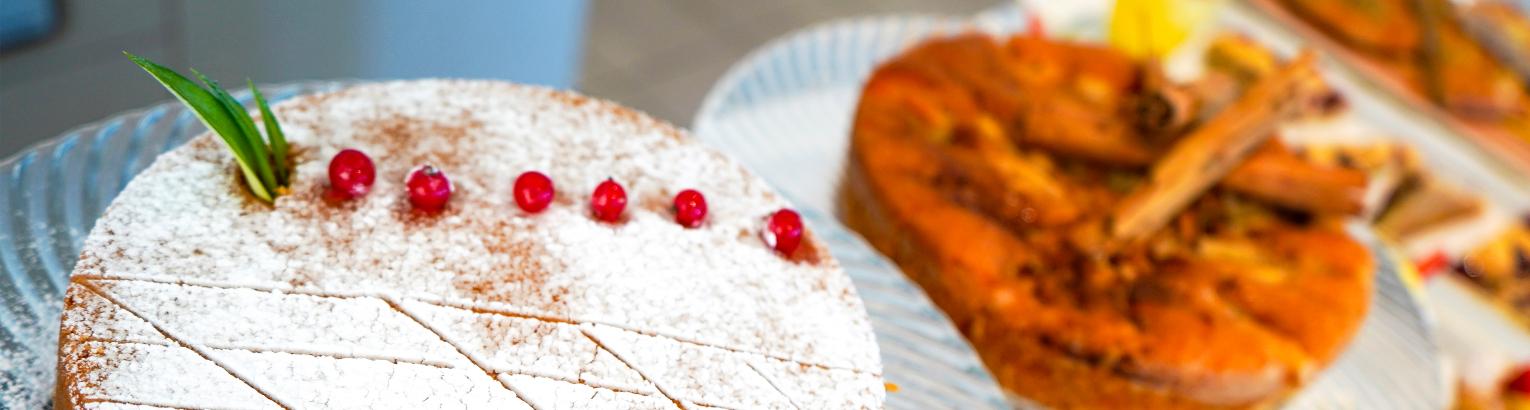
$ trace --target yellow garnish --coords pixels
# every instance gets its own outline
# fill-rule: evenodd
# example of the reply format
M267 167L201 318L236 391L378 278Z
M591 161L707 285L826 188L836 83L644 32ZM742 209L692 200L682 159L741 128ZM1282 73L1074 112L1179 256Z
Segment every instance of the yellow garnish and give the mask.
M1196 28L1209 22L1223 2L1219 0L1117 0L1111 15L1108 38L1113 46L1136 58L1149 58L1162 57L1184 42Z

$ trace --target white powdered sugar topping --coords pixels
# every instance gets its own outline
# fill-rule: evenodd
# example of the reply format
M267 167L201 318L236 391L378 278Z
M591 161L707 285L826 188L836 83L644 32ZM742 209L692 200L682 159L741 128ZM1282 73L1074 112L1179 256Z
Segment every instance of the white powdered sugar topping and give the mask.
M884 393L878 354L866 313L848 278L811 235L791 258L777 254L759 239L766 215L787 205L756 177L661 122L605 102L541 88L480 81L429 80L362 85L335 93L300 98L274 108L293 147L296 166L290 193L269 206L244 193L233 159L215 136L204 135L160 158L120 195L90 234L68 291L60 342L61 398L76 407L364 408L880 408ZM370 195L347 201L326 200L328 160L344 148L360 149L375 161L377 178ZM456 188L445 211L428 215L410 209L403 185L406 172L422 163L436 165ZM547 211L527 215L511 199L513 179L532 169L552 178L558 194ZM602 223L589 215L589 193L607 177L625 186L629 203L619 223ZM684 188L704 193L709 211L704 225L690 230L675 223L669 201Z

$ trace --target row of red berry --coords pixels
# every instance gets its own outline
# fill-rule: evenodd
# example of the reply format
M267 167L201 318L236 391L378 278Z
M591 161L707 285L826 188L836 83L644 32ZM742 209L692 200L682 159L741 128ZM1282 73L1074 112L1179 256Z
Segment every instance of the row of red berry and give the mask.
M359 150L346 149L333 156L328 169L332 192L346 199L363 196L369 192L375 179L375 168L370 158ZM405 181L408 200L415 209L431 213L443 210L453 191L452 184L443 171L431 165L422 165L411 171ZM518 176L514 182L512 195L517 205L525 212L536 213L548 208L555 195L553 183L549 177L539 171L527 171ZM804 231L799 215L791 209L781 209L771 215L761 236L770 247L785 255L791 255L800 244ZM595 187L590 200L590 211L596 219L607 222L618 222L626 206L627 200L624 188L614 180L609 178ZM672 200L676 223L687 228L700 227L708 213L704 195L693 189L687 189L678 193Z

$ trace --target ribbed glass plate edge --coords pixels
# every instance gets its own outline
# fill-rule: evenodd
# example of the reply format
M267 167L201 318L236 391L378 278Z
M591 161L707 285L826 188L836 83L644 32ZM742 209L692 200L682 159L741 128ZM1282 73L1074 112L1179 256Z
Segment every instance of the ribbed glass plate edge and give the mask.
M96 220L127 183L161 154L204 132L206 128L178 102L166 102L148 108L120 114L101 121L85 125L28 148L0 162L0 286L0 409L35 409L51 407L54 390L58 330L63 294L83 241ZM336 90L349 82L308 82L259 86L272 104L299 95ZM244 105L252 107L248 89L234 94Z

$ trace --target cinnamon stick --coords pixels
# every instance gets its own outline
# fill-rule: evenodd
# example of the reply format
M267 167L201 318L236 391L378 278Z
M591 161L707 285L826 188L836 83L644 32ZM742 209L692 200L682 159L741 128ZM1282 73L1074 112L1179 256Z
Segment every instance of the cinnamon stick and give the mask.
M1277 124L1297 112L1312 92L1323 88L1315 66L1315 55L1308 51L1277 72L1259 80L1231 105L1175 143L1169 151L1150 167L1148 181L1120 203L1112 213L1112 237L1124 241L1139 240L1156 231L1189 203L1240 163L1252 150L1271 136Z
M1292 153L1283 146L1272 141L1253 153L1242 163L1238 165L1220 182L1220 186L1284 207L1320 214L1336 214L1359 215L1364 209L1368 178L1364 172L1352 169L1314 164Z
M1151 139L1160 139L1175 136L1196 119L1199 109L1199 102L1190 87L1181 87L1170 81L1163 73L1157 60L1145 63L1142 73L1142 91L1134 96L1131 102L1132 119L1137 130Z

